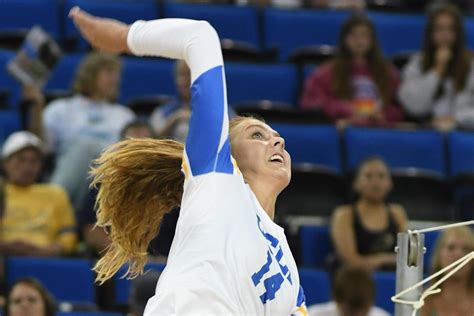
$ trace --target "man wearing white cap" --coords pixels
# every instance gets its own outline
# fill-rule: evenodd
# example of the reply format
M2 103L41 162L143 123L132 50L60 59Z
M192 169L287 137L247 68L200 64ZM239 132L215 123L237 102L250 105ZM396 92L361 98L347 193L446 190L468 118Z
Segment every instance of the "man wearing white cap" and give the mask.
M30 132L20 131L12 134L6 139L1 152L6 178L5 184L0 187L4 194L3 209L3 221L0 232L0 251L12 255L57 256L69 253L75 249L77 242L77 238L75 230L75 221L71 204L64 190L54 185L35 183L42 169L43 147L41 140Z

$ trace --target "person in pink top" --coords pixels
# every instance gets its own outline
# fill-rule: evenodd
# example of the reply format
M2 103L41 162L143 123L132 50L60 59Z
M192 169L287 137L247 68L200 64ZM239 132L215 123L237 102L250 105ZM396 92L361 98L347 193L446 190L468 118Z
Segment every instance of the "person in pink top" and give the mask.
M338 52L333 60L317 68L313 74L306 80L300 106L304 109L321 108L328 117L342 127L349 124L360 125L390 125L403 119L403 113L397 103L396 96L399 84L399 75L395 68L384 58L378 44L373 23L363 15L353 15L343 24L339 37Z

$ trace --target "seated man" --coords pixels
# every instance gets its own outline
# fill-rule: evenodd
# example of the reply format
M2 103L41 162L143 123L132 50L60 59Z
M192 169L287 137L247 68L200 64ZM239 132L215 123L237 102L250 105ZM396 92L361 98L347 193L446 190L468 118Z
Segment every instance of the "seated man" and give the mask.
M75 230L75 221L71 204L64 190L59 187L47 184L37 184L36 181L41 171L42 165L43 152L41 140L33 134L25 131L12 133L4 143L1 154L6 175L6 180L0 189L4 193L2 226L0 228L0 252L10 255L45 256L57 256L69 254L75 250L77 242Z

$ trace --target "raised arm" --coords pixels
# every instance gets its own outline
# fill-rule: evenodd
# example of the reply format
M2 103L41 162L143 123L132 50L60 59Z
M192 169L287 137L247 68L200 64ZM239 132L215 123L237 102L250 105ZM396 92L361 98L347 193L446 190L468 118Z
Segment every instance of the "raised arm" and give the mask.
M192 91L190 123L183 164L187 177L213 172L233 173L234 169L230 156L230 145L228 137L228 124L227 103L223 62L219 38L216 32L208 22L180 19L165 19L149 21L137 21L130 26L114 20L93 17L78 9L73 9L70 14L86 39L101 50L116 52L129 52L141 56L157 56L178 59L184 59L191 71L191 87Z

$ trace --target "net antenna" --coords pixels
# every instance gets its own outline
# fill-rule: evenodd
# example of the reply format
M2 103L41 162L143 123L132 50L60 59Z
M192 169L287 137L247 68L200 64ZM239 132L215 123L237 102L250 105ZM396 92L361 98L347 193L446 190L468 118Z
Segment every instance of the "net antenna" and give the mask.
M437 272L423 280L422 281L423 269L423 254L427 251L424 247L424 233L434 231L443 230L455 227L463 226L474 225L474 220L470 221L446 225L419 230L410 230L406 233L398 233L398 240L395 250L397 254L397 294L391 298L396 305L395 316L406 316L408 315L417 316L419 311L424 306L426 297L441 292L440 285L472 260L474 260L474 251L473 251ZM422 286L433 279L445 274L441 278L422 292Z

